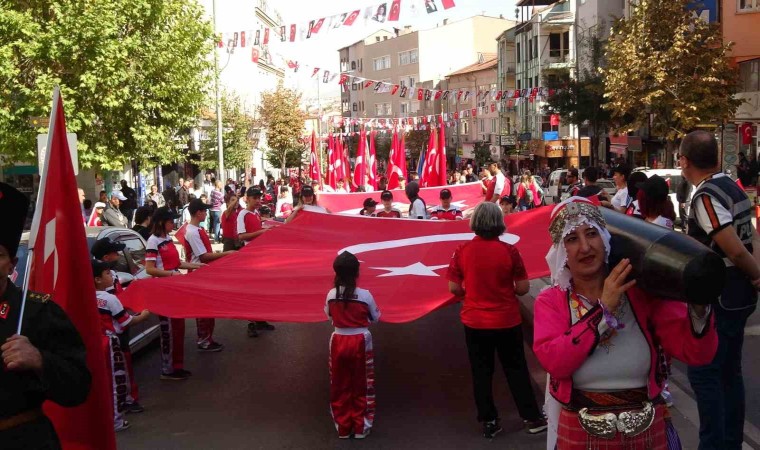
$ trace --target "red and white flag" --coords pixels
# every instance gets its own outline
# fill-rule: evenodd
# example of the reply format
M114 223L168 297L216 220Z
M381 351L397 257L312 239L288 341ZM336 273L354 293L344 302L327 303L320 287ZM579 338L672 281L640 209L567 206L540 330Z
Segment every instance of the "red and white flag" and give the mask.
M421 178L421 185L424 187L428 187L435 186L438 178L436 173L437 171L437 145L438 145L435 127L430 130L428 144L428 148Z
M377 169L376 152L376 131L372 130L369 137L369 151L368 168L369 172L368 174L369 182L368 184L372 186L374 190L378 189Z
M400 6L401 0L393 0L391 6L390 11L388 15L388 21L397 21L399 20L400 12Z
M113 421L113 394L101 341L101 330L92 271L82 269L90 266L90 257L78 198L77 185L67 139L65 116L59 88L54 91L47 150L28 247L34 249L29 284L29 290L52 294L52 298L66 313L79 332L86 347L87 365L92 375L91 390L85 403L75 408L64 408L51 402L45 402L44 410L53 423L61 441L63 449L89 450L116 449Z
M312 180L318 180L321 187L322 183L321 170L319 159L317 152L316 140L317 140L315 132L313 130L311 140L310 163L309 175Z
M400 168L396 166L398 147L399 143L397 130L394 128L391 140L391 148L389 154L388 167L386 172L387 180L387 189L391 190L399 187L399 177L402 176Z
M360 13L360 10L356 10L349 14L349 15L345 20L343 24L343 25L347 26L351 26L355 21L358 17Z
M446 10L455 7L455 3L454 0L441 0L441 3L445 11Z
M391 323L408 322L419 318L435 310L458 301L449 293L446 273L452 253L458 246L474 237L469 227L469 221L421 221L401 219L379 219L355 215L351 216L302 211L291 223L271 230L240 251L212 263L186 276L136 280L120 297L121 301L135 310L145 307L158 314L180 318L207 317L300 322L318 322L326 320L321 307L334 275L332 264L336 256L343 251L350 251L361 260L361 287L371 291L383 313L382 320ZM508 215L505 220L509 231L501 239L514 244L520 252L530 279L545 276L549 273L545 256L551 244L549 228L551 206ZM257 288L253 289L243 283L219 283L220 279L255 281ZM323 194L319 195L321 205L325 196L359 196L359 206L366 194ZM292 284L293 279L298 279L298 296L281 286ZM299 243L298 252L282 252L282 248L292 248L294 242ZM276 259L256 257L263 254L278 254Z
M437 172L438 178L435 182L434 186L443 186L447 184L446 175L447 177L447 164L445 143L446 139L445 134L445 129L442 115L439 115L438 141L437 164Z
M357 154L355 160L355 165L352 183L355 192L360 186L366 186L366 133L364 127L361 128Z

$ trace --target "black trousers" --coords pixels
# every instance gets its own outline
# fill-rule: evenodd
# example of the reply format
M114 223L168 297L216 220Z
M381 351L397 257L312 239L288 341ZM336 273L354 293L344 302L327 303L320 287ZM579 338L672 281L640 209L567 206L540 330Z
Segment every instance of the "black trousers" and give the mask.
M523 335L521 326L502 329L476 329L465 326L465 336L472 373L474 394L478 413L478 421L491 421L500 418L493 400L492 380L495 366L495 354L498 353L499 359L506 376L509 387L521 417L525 420L532 421L540 419L540 413L535 398L526 363L523 345Z
M34 420L4 431L0 431L0 449L7 450L59 450L61 447L57 435L53 426L49 419L44 416Z

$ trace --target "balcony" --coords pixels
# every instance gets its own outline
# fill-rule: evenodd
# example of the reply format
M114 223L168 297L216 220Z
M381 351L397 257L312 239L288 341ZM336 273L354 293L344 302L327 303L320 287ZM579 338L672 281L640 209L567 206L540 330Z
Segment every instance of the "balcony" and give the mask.
M552 57L552 56L543 60L542 63L544 69L549 70L553 70L572 69L575 63L574 59L570 54L566 54L568 55Z

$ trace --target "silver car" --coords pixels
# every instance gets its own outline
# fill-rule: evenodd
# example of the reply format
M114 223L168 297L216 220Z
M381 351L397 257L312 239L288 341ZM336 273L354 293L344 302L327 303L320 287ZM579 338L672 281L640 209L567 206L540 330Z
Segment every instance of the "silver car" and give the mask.
M88 249L90 249L97 240L108 237L111 241L126 244L125 250L119 252L119 258L114 269L117 273L120 282L125 288L135 279L149 277L145 270L145 264L146 242L138 233L132 230L118 227L85 227ZM153 315L147 320L130 328L130 348L134 354L159 337L160 330L157 316ZM27 261L29 232L23 234L21 242L17 253L18 263L16 270L18 274L24 274ZM20 288L23 282L23 276L17 276L15 282Z

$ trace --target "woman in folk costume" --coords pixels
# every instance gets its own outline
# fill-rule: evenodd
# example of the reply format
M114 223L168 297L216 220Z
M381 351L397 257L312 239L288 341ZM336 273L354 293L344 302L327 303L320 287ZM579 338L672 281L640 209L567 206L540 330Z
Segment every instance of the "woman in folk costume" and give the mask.
M356 439L363 439L369 434L373 424L375 408L374 365L374 354L371 334L368 329L369 324L379 321L380 312L370 292L357 287L356 282L359 276L359 260L350 252L343 252L334 260L333 267L335 272L334 287L327 294L325 312L335 328L330 341L330 392L331 412L339 438L346 439L352 436Z
M549 394L562 405L549 421L556 429L556 449L561 450L591 449L660 450L678 448L678 437L669 421L669 414L660 396L665 373L659 363L658 344L670 355L691 365L704 365L711 361L717 349L717 339L710 307L667 301L655 298L636 287L636 280L627 281L632 269L629 259L624 259L613 268L608 267L611 238L600 210L586 198L572 197L557 205L552 212L550 231L553 244L546 258L551 270L553 286L539 294L535 304L535 331L533 348L538 359L549 375Z

